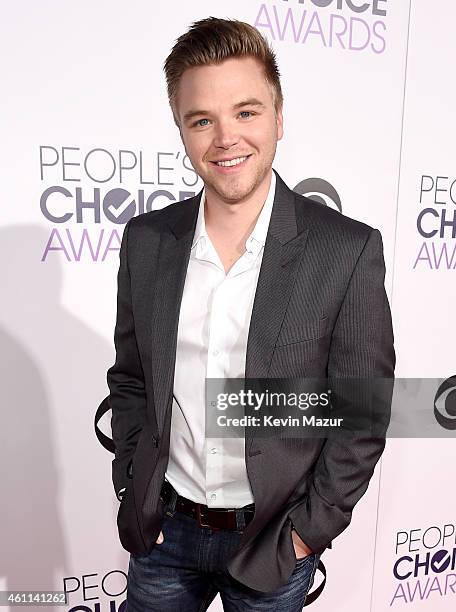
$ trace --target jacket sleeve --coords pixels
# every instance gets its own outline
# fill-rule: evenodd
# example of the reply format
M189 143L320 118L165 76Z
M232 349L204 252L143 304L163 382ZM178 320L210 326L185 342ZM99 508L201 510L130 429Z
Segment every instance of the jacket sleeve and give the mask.
M386 410L382 417L385 432L390 419L391 399L395 362L394 342L390 309L384 286L385 268L381 233L374 228L370 233L354 269L332 333L328 365L328 379L367 378L391 379L391 394L387 394ZM353 508L366 491L375 467L385 447L385 437L373 437L363 435L352 438L327 438L315 466L306 498L288 514L294 528L302 540L316 553L322 553L331 543L350 523Z
M119 491L127 485L129 475L128 471L145 418L146 410L146 399L145 382L135 334L135 325L132 306L131 285L131 280L128 262L128 241L132 218L126 224L122 238L119 256L120 261L117 280L118 287L117 298L117 312L114 336L115 354L115 363L107 372L107 383L110 390L109 399L112 411L111 425L113 441L115 445L115 457L112 464L112 473L113 483L116 494L120 499Z

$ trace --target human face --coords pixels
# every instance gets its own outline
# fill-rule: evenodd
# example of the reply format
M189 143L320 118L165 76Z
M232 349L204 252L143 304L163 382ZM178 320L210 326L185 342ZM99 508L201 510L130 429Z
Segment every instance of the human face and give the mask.
M182 140L187 154L194 168L204 182L207 196L215 196L226 203L236 203L248 199L268 183L277 143L283 134L282 109L275 110L271 88L265 78L263 68L259 61L250 57L228 59L217 65L192 67L183 73L179 85L176 100L176 113ZM236 159L235 165L221 165L217 162L225 162Z

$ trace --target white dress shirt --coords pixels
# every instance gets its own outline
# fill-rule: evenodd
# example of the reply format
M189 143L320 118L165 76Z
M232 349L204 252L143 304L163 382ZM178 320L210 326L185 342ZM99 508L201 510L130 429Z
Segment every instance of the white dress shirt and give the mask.
M171 423L169 460L165 476L179 494L187 498L214 508L231 508L240 507L254 502L245 464L245 441L244 437L220 438L205 438L205 378L244 378L247 341L253 302L274 200L276 179L273 171L270 188L253 230L246 241L246 250L227 273L206 231L204 210L205 190L202 194L184 287L179 319Z

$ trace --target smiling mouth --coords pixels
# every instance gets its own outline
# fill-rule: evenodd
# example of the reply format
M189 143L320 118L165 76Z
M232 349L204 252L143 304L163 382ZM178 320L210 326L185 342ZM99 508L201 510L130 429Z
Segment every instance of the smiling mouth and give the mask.
M238 165L245 161L251 155L246 155L248 156L244 156L222 161L213 161L212 163L220 167L230 167Z

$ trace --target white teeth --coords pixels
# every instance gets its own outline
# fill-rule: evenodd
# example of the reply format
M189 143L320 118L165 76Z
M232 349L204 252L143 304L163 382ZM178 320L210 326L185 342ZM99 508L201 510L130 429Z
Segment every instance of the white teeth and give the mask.
M247 159L247 156L243 156L245 157L241 157L233 159L234 160L216 162L218 166L233 166L237 165Z

